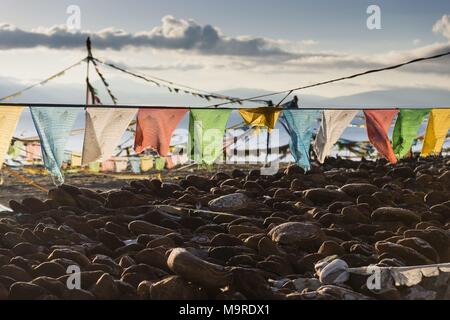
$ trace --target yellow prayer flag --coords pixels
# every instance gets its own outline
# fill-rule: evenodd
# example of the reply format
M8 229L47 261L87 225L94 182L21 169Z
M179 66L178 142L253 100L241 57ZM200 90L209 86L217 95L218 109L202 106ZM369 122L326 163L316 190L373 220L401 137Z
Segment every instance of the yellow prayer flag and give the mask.
M23 111L23 107L1 106L0 109L0 169L3 164L12 139L14 133L22 111Z
M433 154L437 154L441 152L443 146L447 136L448 131L450 127L450 109L433 109L430 116L424 140L423 147L421 154L422 158Z
M151 157L142 157L141 160L141 171L145 172L151 170L153 167L153 158Z
M258 127L267 127L270 132L274 128L282 110L277 108L271 107L261 107L263 108L245 109L240 109L239 111L246 124Z
M81 167L82 163L81 162L81 154L77 153L72 153L71 156L71 167Z

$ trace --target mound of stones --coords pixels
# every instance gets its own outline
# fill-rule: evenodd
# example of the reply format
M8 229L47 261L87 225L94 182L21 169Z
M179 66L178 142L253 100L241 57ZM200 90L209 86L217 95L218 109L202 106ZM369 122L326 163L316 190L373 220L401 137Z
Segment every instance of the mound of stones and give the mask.
M392 283L383 283L384 289L375 290L367 286L367 277L346 272L350 268L370 266L389 267L419 266L450 262L450 159L442 157L402 161L394 167L382 160L376 162L333 159L307 173L297 166L291 166L272 176L262 176L259 170L220 172L210 175L189 175L174 183L151 180L132 181L121 189L104 192L66 185L50 190L46 201L31 198L9 202L13 212L0 214L0 299L248 299L450 299L449 273L442 273L412 286L396 286Z

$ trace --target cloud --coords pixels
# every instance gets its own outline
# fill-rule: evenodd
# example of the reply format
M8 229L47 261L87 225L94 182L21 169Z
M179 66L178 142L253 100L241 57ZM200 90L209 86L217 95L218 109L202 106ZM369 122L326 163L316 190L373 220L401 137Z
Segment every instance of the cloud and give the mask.
M245 36L230 37L225 35L216 27L209 24L201 25L191 19L177 19L169 15L162 18L161 24L148 31L132 33L112 28L108 28L95 32L71 32L64 26L56 26L49 28L42 27L28 31L23 30L9 24L0 24L0 49L34 48L39 47L54 49L84 49L86 36L90 35L96 50L109 49L118 51L129 48L136 49L142 48L174 51L183 54L187 52L199 55L199 60L190 59L188 63L177 62L146 67L140 66L140 70L158 71L175 69L184 71L204 69L250 70L262 73L294 73L298 72L319 73L331 70L363 70L384 67L416 58L450 51L450 41L420 46L416 40L414 49L375 54L357 55L350 52L340 52L313 50L305 51L306 47L317 45L318 41L311 39L300 40L296 42L279 39L270 39L261 37ZM408 72L420 72L446 75L450 74L449 58L444 58L413 65L400 70ZM450 40L450 15L445 15L433 25L433 32L442 34ZM223 56L219 63L208 61L205 56L219 56Z
M177 19L169 15L162 18L162 24L149 31L133 33L128 33L123 30L109 28L90 33L85 31L73 32L63 25L46 28L41 27L30 31L26 31L9 24L0 24L0 49L10 49L44 47L55 49L65 49L84 48L86 37L90 34L96 49L108 49L119 50L129 47L195 51L201 54L239 56L266 57L289 57L293 54L285 50L274 40L259 37L247 36L229 37L225 35L217 28L209 24L202 26L192 20ZM312 40L307 40L304 45L310 45L314 44Z
M436 33L442 34L445 37L450 40L450 14L442 16L442 18L435 23L433 27L433 32Z

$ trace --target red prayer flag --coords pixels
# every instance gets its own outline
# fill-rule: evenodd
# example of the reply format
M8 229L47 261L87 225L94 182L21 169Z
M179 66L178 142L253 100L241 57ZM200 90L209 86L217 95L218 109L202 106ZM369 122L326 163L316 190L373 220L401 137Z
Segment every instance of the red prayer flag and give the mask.
M150 148L157 150L160 156L166 157L169 151L170 142L173 132L188 110L184 108L173 108L169 109L165 108L166 109L139 109L137 117L137 122L135 140L135 150L138 154Z
M392 145L389 139L388 135L388 131L393 119L398 112L398 110L364 110L366 120L366 124L368 136L370 141L378 151L382 155L388 159L393 164L397 163L397 160L393 150Z

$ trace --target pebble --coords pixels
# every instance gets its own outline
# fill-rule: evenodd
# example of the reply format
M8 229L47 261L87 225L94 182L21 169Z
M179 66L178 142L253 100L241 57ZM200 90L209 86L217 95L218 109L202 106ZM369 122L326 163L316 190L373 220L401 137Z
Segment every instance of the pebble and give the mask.
M406 224L412 224L420 222L420 216L414 212L410 210L401 208L386 207L382 207L373 211L371 217L374 221L378 221L382 222L389 221L400 221Z
M212 200L208 203L209 209L216 211L224 211L224 212L237 210L241 209L245 209L249 204L250 200L247 196L241 193L235 193L233 194L225 195Z
M301 247L320 246L324 237L322 230L316 224L304 222L289 222L280 225L270 230L268 234L272 239L272 241L281 245L291 245Z
M131 181L120 189L103 192L67 185L50 190L47 201L29 197L21 201L11 201L13 213L0 219L0 299L10 298L10 288L15 284L13 295L19 297L28 296L35 299L314 299L437 299L448 296L441 288L447 288L449 279L440 277L440 285L434 285L431 278L424 278L417 287L405 288L386 285L386 290L377 292L364 289L365 277L348 276L348 267L364 267L374 263L380 266L406 266L444 262L450 262L450 215L448 158L437 157L428 159L401 160L396 167L383 161L358 163L340 159L328 159L323 166L315 166L307 173L295 165L281 170L273 176L261 175L260 171L236 170L229 172L195 174L163 182L157 179ZM65 284L69 276L66 271L72 264L81 268L82 290L68 290ZM177 209L170 206L188 207L195 210Z
M348 265L345 261L339 259L335 259L334 261L328 262L323 266L316 265L315 268L318 272L319 280L321 283L326 285L333 284L338 285L347 282L349 278ZM320 262L317 264L321 264Z

